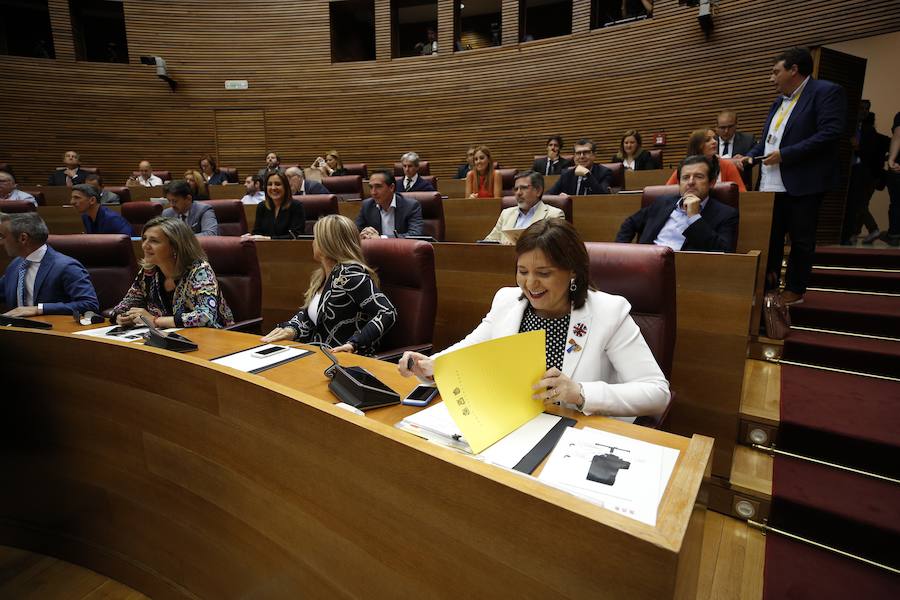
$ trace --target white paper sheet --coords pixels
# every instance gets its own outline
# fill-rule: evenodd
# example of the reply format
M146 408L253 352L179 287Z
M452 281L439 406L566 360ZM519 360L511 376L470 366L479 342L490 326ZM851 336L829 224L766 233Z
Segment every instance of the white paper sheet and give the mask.
M137 327L125 330L119 335L109 335L109 332L117 327L116 325L99 328L89 330L74 332L75 335L81 335L128 342L144 341L144 336L148 331L148 327ZM169 328L161 331L168 332L179 331L179 328Z
M592 428L579 429L567 428L539 476L540 481L561 489L631 518L655 526L659 505L678 456L678 450L633 439ZM608 467L607 474L615 473L612 483L591 480L587 477L595 456Z
M313 353L311 351L300 348L283 346L275 344L264 344L249 349L212 360L211 362L236 369L245 372L254 372L287 360ZM252 355L264 349L274 346L282 348L286 348L286 350L264 357L256 357Z

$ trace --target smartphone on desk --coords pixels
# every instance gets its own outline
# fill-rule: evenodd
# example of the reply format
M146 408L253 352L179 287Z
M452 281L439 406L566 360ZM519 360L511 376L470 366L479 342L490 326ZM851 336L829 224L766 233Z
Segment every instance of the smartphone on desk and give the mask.
M257 358L264 358L286 351L289 347L281 346L272 346L265 348L251 354L252 357Z
M401 401L402 404L412 406L421 407L426 406L438 395L438 389L434 386L421 384L412 390L409 395Z

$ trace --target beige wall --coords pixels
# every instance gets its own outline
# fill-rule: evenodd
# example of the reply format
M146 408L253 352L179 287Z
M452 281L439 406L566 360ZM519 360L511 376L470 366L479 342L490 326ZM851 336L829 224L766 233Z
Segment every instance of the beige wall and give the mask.
M832 49L868 59L863 97L872 101L872 109L876 114L876 127L879 132L889 135L894 116L900 109L900 79L897 75L897 65L896 60L897 50L900 45L900 32L881 35L828 45ZM886 230L888 224L887 211L889 200L887 190L875 192L870 205L870 210L882 230Z

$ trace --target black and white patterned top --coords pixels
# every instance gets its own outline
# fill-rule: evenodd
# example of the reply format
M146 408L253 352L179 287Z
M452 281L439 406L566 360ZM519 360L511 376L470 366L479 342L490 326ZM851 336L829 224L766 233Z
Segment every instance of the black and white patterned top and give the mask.
M519 330L520 333L544 329L546 333L546 368L555 367L561 371L562 369L566 338L569 329L570 313L560 317L552 318L546 318L538 316L529 304L526 308Z

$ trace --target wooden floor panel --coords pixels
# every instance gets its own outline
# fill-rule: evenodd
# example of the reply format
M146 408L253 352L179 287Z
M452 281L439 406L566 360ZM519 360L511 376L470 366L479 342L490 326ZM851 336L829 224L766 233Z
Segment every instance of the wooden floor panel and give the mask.
M710 511L706 515L697 600L761 600L762 594L765 537L741 521ZM55 600L146 600L146 596L95 572L46 556L0 545L0 599Z
M772 362L752 359L747 359L745 363L744 381L742 390L741 413L761 421L777 425L780 418L780 365Z

